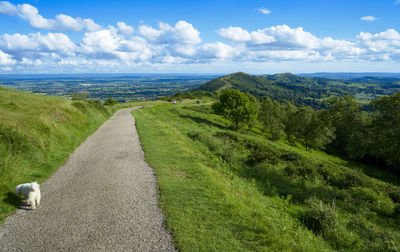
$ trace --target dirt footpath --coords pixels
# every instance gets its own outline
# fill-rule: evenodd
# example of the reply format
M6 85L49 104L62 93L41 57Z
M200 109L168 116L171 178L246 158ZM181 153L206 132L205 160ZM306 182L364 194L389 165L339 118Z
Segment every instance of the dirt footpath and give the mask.
M130 113L132 109L124 109L119 111L82 144L70 157L67 162L56 171L51 178L44 182L41 186L42 199L41 204L36 210L19 210L13 215L9 217L0 229L0 251L136 251L175 251L170 236L163 227L163 216L158 206L158 193L156 181L153 170L144 160L144 155L135 126L134 118Z

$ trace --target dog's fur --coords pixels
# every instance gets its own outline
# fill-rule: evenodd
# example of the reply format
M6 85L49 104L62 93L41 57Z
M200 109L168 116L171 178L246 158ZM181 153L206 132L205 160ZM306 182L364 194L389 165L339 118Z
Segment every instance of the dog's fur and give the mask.
M33 182L31 183L27 183L18 185L15 190L15 193L23 196L24 198L31 207L33 209L35 209L40 203L41 196L40 191L40 186L37 182Z

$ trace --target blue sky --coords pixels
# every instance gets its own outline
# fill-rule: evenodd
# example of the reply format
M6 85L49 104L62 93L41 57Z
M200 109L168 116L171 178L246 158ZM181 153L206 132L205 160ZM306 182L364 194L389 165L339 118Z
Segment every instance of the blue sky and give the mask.
M336 71L375 72L398 72L400 57L400 0L345 1L341 0L305 1L235 1L231 0L177 1L124 1L120 0L106 1L0 1L0 73L61 73L100 72L111 73L122 72L137 73L141 72L156 73L227 73L237 71L259 73Z

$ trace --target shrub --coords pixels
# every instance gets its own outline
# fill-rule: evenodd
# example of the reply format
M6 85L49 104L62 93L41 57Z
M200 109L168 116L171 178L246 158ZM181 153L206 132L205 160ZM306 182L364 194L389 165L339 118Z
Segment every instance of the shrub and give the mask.
M309 209L303 212L300 217L301 222L309 229L313 231L314 233L318 235L322 234L323 235L327 233L331 230L335 228L337 216L336 211L336 205L334 200L331 204L325 204L320 200L314 197L305 201Z
M99 110L106 111L107 111L107 110L99 100L98 100L90 99L92 100L87 100L87 102L90 106Z
M398 187L394 187L392 186L388 188L388 194L390 198L391 198L394 203L400 203L400 188Z
M86 104L82 102L73 102L72 105L73 106L78 109L84 112L85 110L86 112Z
M395 217L400 218L400 204L396 204L394 208L393 215Z
M111 106L118 104L117 100L116 100L112 98L108 98L104 103L104 105Z
M369 188L361 187L354 187L350 189L350 191L352 198L360 202L362 201L363 202L371 204L377 204L378 202L378 196L376 192Z

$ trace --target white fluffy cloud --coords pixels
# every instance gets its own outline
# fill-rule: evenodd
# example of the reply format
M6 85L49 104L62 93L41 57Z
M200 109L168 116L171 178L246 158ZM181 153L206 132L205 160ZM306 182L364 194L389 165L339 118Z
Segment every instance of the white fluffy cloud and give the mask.
M269 9L262 7L263 8L259 8L258 11L262 14L267 15L271 14L271 11Z
M233 47L223 43L219 42L215 43L207 43L201 46L198 53L199 58L204 58L213 59L217 58L222 59L233 58L239 55L241 51L239 48L233 48Z
M83 31L93 31L97 30L101 28L101 26L97 24L91 19L84 19L79 17L75 18L69 16L64 14L60 14L56 15L55 19L47 19L40 15L37 8L29 4L24 4L14 5L6 1L0 1L0 13L2 14L15 16L16 15L25 20L28 21L31 26L35 28L49 30L60 30Z
M200 36L200 32L194 28L192 24L188 23L185 21L179 21L173 26L166 23L159 23L159 28L157 29L147 25L143 25L139 26L139 34L151 42L162 44L174 43L181 44L187 44L192 45L197 44L201 42Z
M372 16L364 16L359 20L370 22L376 21L378 19L376 17Z
M320 60L322 61L333 60L352 59L363 53L365 49L360 48L354 43L342 40L336 40L329 37L323 38L319 38L308 32L304 31L302 27L292 28L286 25L278 25L250 32L240 27L233 27L223 28L218 31L220 36L232 42L245 47L239 57L242 61L243 59L252 60L299 60L316 61Z
M0 36L0 49L19 58L22 58L26 55L30 55L30 57L38 57L44 53L56 53L62 55L73 55L76 48L76 45L71 41L67 35L60 33L49 33L44 35L40 33L31 33L27 35L17 33L11 35L7 34Z
M0 50L0 65L11 65L16 63L16 62L12 57L12 56Z
M49 30L61 30L82 31L82 39L73 41L63 32L54 32L44 33L40 32L24 34L17 33L0 35L0 71L10 71L14 69L40 69L44 71L55 68L64 69L75 69L80 68L88 72L123 68L128 69L167 66L179 66L209 63L222 64L244 63L293 62L345 62L400 61L400 33L393 29L388 29L379 33L360 32L353 41L341 40L329 37L319 37L299 27L292 28L286 25L280 25L251 30L230 26L219 29L217 32L223 41L208 41L203 43L200 35L200 31L191 24L182 20L172 24L161 22L155 27L144 24L134 27L124 22L117 22L116 26L110 26L103 28L90 19L75 18L62 14L56 15L54 19L47 19L41 16L36 8L29 4L14 5L3 0L0 4L0 14L19 16L30 23L34 27Z
M388 30L375 34L362 32L357 36L359 44L365 48L368 52L367 58L373 60L387 60L391 59L400 60L400 33L393 29L386 29Z
M134 28L132 26L128 25L124 22L119 22L117 23L118 29L118 30L124 34L129 35L133 33L134 33Z

